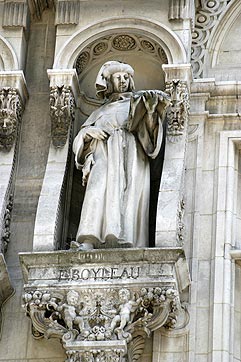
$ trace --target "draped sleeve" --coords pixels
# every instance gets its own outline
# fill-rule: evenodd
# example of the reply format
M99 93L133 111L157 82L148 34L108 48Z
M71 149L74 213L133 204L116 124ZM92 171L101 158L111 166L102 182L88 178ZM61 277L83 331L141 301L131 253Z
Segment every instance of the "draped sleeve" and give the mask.
M153 91L158 98L158 102L155 108L153 113L149 113L145 105L143 98L145 94L145 91L143 91L132 95L130 103L130 107L128 123L128 130L136 135L144 150L147 155L151 158L156 158L160 150L161 145L163 136L163 123L165 119L166 113L166 109L170 102L169 98L163 92L159 91Z

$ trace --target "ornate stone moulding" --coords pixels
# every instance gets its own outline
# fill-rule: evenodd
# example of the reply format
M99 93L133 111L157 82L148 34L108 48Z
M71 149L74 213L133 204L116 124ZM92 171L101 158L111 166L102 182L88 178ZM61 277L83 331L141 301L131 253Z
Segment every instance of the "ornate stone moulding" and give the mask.
M24 305L27 315L31 318L33 335L36 338L46 337L47 338L56 337L60 338L66 351L67 361L110 361L123 362L138 361L142 355L146 338L154 331L164 326L169 329L175 327L181 307L179 293L190 284L188 269L184 254L181 248L156 249L117 249L95 250L88 252L79 252L65 251L45 253L19 253L24 277Z
M50 100L49 104L50 108L51 130L52 142L55 148L61 148L65 145L68 138L69 132L71 125L74 120L74 108L76 103L77 95L79 92L79 88L75 69L58 70L48 69L48 75L50 82Z
M225 12L227 7L231 0L208 0L204 1L199 1L196 8L195 25L194 30L192 34L192 48L191 59L193 71L194 78L201 78L205 77L205 58L209 50L207 48L208 42L213 31L218 22L221 15Z
M167 57L164 51L161 46L154 41L146 37L134 34L122 33L104 37L94 42L85 48L78 56L75 63L76 70L79 76L81 76L87 66L93 62L98 61L102 57L107 55L110 57L118 53L129 52L142 53L150 55L155 58L162 63L168 63Z
M168 109L167 114L167 136L170 142L178 142L178 136L184 135L184 130L188 120L189 108L190 108L189 101L189 94L187 84L187 82L178 79L174 79L171 81L166 82L166 93L170 95L171 101L171 105Z
M0 151L10 151L17 138L18 129L20 124L25 102L28 96L25 80L22 71L13 71L11 72L0 72Z

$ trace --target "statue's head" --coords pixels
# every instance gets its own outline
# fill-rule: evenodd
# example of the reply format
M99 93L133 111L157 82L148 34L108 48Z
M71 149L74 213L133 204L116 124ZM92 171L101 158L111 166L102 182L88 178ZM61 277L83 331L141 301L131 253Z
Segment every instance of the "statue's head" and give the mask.
M66 300L67 298L67 303L70 305L76 306L78 304L79 298L79 294L75 291L74 290L70 290L67 294Z
M133 79L134 71L132 67L128 64L117 61L108 61L102 66L97 76L96 83L96 96L102 99L107 98L114 93L119 93L130 92L134 90L134 83Z
M2 149L8 151L10 150L14 142L16 137L17 123L16 117L14 112L10 110L6 109L1 109L0 112L0 149Z
M16 118L13 112L8 110L2 109L0 113L0 136L2 137L6 137L11 135L16 129Z

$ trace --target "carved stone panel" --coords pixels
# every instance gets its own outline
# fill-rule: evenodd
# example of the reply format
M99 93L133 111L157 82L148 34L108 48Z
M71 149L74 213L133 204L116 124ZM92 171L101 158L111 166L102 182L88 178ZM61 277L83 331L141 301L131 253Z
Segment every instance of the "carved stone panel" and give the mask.
M53 145L57 148L64 146L67 140L69 130L71 123L74 119L74 105L75 103L72 91L70 86L66 86L62 85L63 86L52 86L50 89L50 106L51 128L51 132Z
M23 298L25 311L31 319L34 338L48 337L56 337L60 338L66 351L68 362L77 361L108 361L124 362L139 361L144 349L145 339L154 331L163 326L168 329L175 327L181 307L179 297L179 285L188 286L189 282L188 274L183 270L188 268L181 248L171 249L140 249L98 250L87 252L62 252L21 254L20 258L25 278L24 294ZM181 258L185 263L177 263ZM184 280L178 284L185 274Z
M9 151L12 147L16 139L18 127L20 122L23 109L23 107L21 99L17 89L10 87L0 88L0 151Z
M171 101L171 105L168 109L167 114L167 136L170 141L174 142L178 141L179 136L183 135L185 126L188 120L189 107L189 95L187 87L187 83L178 79L171 80L166 83L166 93L170 95Z

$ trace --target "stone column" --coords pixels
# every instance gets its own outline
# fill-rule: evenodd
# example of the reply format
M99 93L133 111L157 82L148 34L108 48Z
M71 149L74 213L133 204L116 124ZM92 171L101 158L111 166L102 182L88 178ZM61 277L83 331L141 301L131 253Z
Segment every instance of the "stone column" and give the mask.
M52 143L51 141L45 174L39 200L37 211L34 231L33 250L53 250L57 248L57 241L60 238L61 232L58 228L58 221L61 216L61 199L68 166L67 161L70 151L72 123L74 119L74 111L75 105L78 101L79 87L76 71L75 69L59 70L48 70L48 74L50 82L50 111L51 133Z
M171 100L171 105L167 113L167 134L163 169L157 207L156 234L156 246L166 246L183 245L184 232L183 216L185 209L185 202L183 192L183 186L185 166L185 157L187 134L187 128L189 105L189 87L191 79L191 73L190 64L184 65L162 65L166 75L166 92L170 94Z
M28 96L26 85L23 73L22 71L11 71L7 72L0 72L0 176L0 259L0 330L1 328L1 308L4 302L10 297L13 292L13 288L10 281L4 256L10 241L10 230L11 214L13 198L12 184L15 171L15 167L17 159L18 143L22 114L25 102Z
M26 85L23 73L22 71L12 71L10 72L0 72L0 176L0 238L0 252L5 252L7 248L10 237L10 222L12 203L12 182L14 175L16 162L17 158L18 144L22 114L25 102L28 96Z

